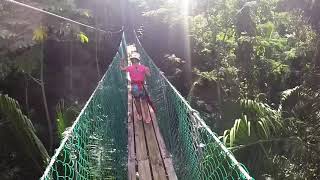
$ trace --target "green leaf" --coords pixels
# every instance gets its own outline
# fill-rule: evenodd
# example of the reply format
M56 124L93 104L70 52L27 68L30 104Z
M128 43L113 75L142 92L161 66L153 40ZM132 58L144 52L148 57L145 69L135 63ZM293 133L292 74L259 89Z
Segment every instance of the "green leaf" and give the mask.
M262 130L263 130L263 133L266 139L267 138L269 137L266 129L264 128L266 128L262 122L260 120L258 123Z
M223 136L225 137L222 139L224 139L223 143L226 144L227 144L229 136L231 135L227 134Z
M58 133L60 137L60 139L62 139L67 128L72 125L72 123L76 118L80 112L80 110L77 106L71 105L66 105L63 99L61 99L57 105L56 108L56 121Z
M84 15L89 18L90 16L91 18L90 12L87 10L86 9L83 13L83 15Z
M47 36L47 32L45 27L44 26L40 26L33 31L33 36L32 40L37 42L41 42L40 43L46 40Z
M89 42L89 38L82 32L81 31L78 35L79 38L82 43L88 43Z
M235 130L233 127L230 132L230 147L233 147L235 138L236 134L235 136Z
M251 134L251 123L252 122L248 121L248 135L250 138Z
M275 28L275 26L272 22L268 21L267 23L258 25L258 27L256 28L260 29L261 33L266 37L271 38L273 32Z
M296 48L292 48L288 51L284 52L286 56L286 59L291 60L289 59L293 59L297 57L297 49Z

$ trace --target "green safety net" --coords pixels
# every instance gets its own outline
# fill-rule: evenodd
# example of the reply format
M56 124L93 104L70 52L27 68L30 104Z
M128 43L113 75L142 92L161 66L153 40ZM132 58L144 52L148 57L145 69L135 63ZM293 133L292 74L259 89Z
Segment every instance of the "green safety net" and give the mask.
M46 180L63 180L67 179L71 180L106 179L126 179L127 177L127 105L127 83L126 76L119 69L120 60L125 54L126 43L123 38L118 51L112 62L87 103L72 126L67 132L59 147L52 158L41 179Z
M118 179L120 180L127 179L127 132L127 81L124 73L120 72L119 68L120 58L126 56L126 42L123 36L118 52L98 86L90 98L71 128L67 132L67 134L52 158L41 179ZM210 179L214 180L219 179L252 179L247 172L244 166L237 162L234 157L219 140L215 134L211 131L200 117L197 112L190 107L186 101L164 76L144 50L136 36L135 37L135 44L142 58L142 63L150 68L152 76L148 78L146 87L148 92L156 107L156 114L160 129L165 141L167 149L171 153L174 166L178 179L187 180Z
M192 109L183 97L179 93L163 74L148 55L141 45L136 35L135 41L136 47L142 58L142 63L150 68L151 72L151 77L147 79L147 83L146 87L156 107L157 113L156 113L159 126L168 150L172 155L173 163L178 179L189 180L197 180L203 179L207 180L230 179L253 179L247 172L244 166L237 162L233 155L226 148L212 131L208 127L200 117L196 111Z

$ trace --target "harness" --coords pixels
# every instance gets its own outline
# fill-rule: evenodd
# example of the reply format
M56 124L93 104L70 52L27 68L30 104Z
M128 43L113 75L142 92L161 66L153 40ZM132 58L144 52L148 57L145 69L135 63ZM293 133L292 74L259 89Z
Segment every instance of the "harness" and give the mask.
M143 88L144 82L142 81L131 81L132 86L133 85L137 85L140 91L144 89Z

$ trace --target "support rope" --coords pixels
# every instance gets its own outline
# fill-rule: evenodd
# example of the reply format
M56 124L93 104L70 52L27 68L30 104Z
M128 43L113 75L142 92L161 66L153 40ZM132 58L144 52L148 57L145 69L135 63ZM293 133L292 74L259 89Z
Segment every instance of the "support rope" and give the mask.
M59 18L60 19L74 23L84 27L98 31L105 33L113 34L117 33L121 33L123 31L123 27L118 31L108 31L85 24L68 18L58 15L54 13L49 12L36 7L34 7L30 5L13 0L3 0L11 3L12 3L19 6L31 9L36 11L42 13Z

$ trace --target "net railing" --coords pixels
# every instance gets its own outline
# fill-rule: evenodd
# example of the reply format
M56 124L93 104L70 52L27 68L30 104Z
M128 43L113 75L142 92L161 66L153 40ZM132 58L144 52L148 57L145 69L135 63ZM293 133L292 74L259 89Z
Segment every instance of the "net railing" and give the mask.
M67 179L71 180L104 179L127 179L127 125L127 83L125 74L121 73L119 67L120 59L125 56L126 43L123 37L117 53L109 67L94 92L89 99L76 120L70 128L66 131L65 136L55 153L40 180L63 180Z
M96 179L127 179L127 85L126 74L120 72L119 64L121 58L126 56L126 42L123 36L119 49L111 64L92 95L84 107L73 125L66 132L66 134L51 160L40 180L75 179L79 180ZM240 164L202 120L196 111L192 109L186 101L165 77L153 62L141 45L137 37L136 40L136 46L141 55L143 63L151 69L151 77L147 79L147 89L157 109L157 117L160 129L165 141L168 150L171 154L178 179L189 180L193 180L210 179L214 180L221 179L252 179L244 167Z
M189 180L199 180L242 179L253 179L247 172L245 167L237 161L233 155L223 144L218 138L208 127L195 110L192 109L184 98L179 93L167 79L160 70L154 63L143 48L136 35L136 47L141 56L142 63L150 68L152 76L147 79L147 90L157 109L157 118L160 130L164 138L168 150L172 156L174 166L178 179Z

